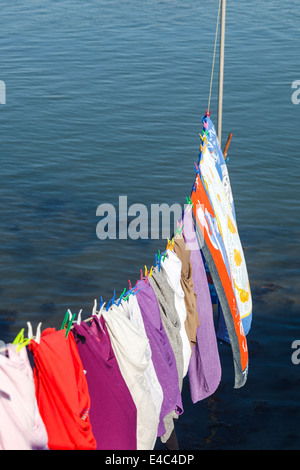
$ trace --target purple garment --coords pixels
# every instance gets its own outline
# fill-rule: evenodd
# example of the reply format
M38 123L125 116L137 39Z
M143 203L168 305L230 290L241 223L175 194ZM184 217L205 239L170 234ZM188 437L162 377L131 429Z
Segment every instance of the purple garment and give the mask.
M195 231L192 216L192 211L188 207L183 214L183 234L187 247L191 250L192 278L193 278L194 290L197 296L197 307L199 318L199 326L197 330L197 343L193 349L193 353L190 361L188 373L190 386L191 396L193 403L204 399L214 393L220 383L221 375L221 367L216 335L213 318L213 312L211 298L207 278L203 261Z
M126 384L120 371L118 363L111 345L109 334L107 330L104 318L100 316L100 321L96 316L91 321L90 326L85 322L81 322L80 325L75 324L72 331L76 342L86 375L91 402L90 414L89 415L93 433L97 443L97 450L137 450L136 434L137 422L137 410Z
M162 322L158 303L153 289L150 284L144 281L139 281L137 289L141 289L136 295L141 312L147 337L151 348L153 365L157 375L158 380L163 390L163 399L160 416L160 420L158 428L158 436L164 436L166 429L163 420L170 412L175 411L179 415L183 413L183 409L181 393L179 387L178 375L175 356Z

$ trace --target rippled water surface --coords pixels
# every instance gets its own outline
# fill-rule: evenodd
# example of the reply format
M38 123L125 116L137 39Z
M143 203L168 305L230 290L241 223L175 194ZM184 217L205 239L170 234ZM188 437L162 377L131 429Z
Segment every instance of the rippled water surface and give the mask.
M0 104L0 276L0 338L8 343L28 321L59 328L67 308L89 314L95 298L109 300L116 289L117 296L140 275L140 269L153 264L155 251L165 248L166 240L99 240L96 234L97 223L96 208L103 203L111 203L118 209L119 195L127 195L129 205L142 202L149 210L153 203L184 204L194 178L193 162L197 160L202 116L207 108L218 5L217 1L106 0L79 2L72 0L26 2L2 0L0 24L0 79L6 84L6 104ZM211 399L192 406L187 383L184 388L185 412L178 422L178 436L182 448L299 448L300 444L296 423L299 419L298 394L300 383L300 367L291 363L291 343L299 337L299 294L300 290L299 255L300 218L299 203L299 140L300 106L292 103L292 83L300 78L300 9L298 0L245 1L227 0L223 127L222 146L233 131L228 163L240 235L244 247L254 300L254 321L249 337L250 365L249 380L243 390L233 390L231 351L220 345L223 368L221 387ZM213 121L217 124L217 56L211 103Z

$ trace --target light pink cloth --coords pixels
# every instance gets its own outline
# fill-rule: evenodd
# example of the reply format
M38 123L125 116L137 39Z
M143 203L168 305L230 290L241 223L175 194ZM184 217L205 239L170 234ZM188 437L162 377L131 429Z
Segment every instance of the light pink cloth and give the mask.
M46 428L41 418L38 407L35 394L35 388L32 369L29 362L26 347L17 352L17 345L7 344L7 355L0 354L0 450L44 450L48 449L47 445L48 439Z

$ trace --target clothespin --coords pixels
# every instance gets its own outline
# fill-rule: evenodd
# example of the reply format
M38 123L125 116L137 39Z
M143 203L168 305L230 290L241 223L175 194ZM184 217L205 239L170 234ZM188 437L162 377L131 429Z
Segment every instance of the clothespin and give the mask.
M157 262L158 262L157 258L157 254L155 254L155 268L157 266Z
M101 302L99 312L97 312L97 301L95 298L94 303L94 304L92 312L92 317L84 321L88 321L91 320L95 315L99 320L102 313L102 311L105 305L105 301L104 303L102 298L101 296Z
M66 313L62 324L61 329L64 329L65 327L66 331L65 337L66 339L68 335L73 322L76 316L76 313L72 315L71 311L68 309Z
M94 299L94 303L92 311L92 316L93 316L97 315L97 299Z
M160 272L161 266L161 261L162 255L160 255L159 258L158 264L159 268L159 272Z
M194 164L195 168L194 168L196 173L199 173L199 168L197 164L196 165L196 161Z
M81 309L78 314L77 319L77 324L80 325L81 323L81 319L82 309Z
M134 291L135 287L139 281L137 280L136 284L132 289L132 285L130 280L128 280L129 286L129 290L127 291L126 296L123 296L124 300L126 301L132 293Z
M104 303L102 304L97 315L97 316L99 320L102 314L102 312L106 304L106 302L102 302Z
M177 222L177 228L174 235L179 234L180 236L183 229L183 222L181 219L180 225L178 221Z
M139 291L143 289L143 287L142 287L139 289L135 291L136 285L135 288L133 290L132 295L135 296Z
M114 289L114 293L113 297L109 302L106 308L106 311L108 311L109 307L113 305L115 301L115 297L116 293Z
M126 291L126 289L125 287L121 295L117 304L117 306L119 306L122 300L122 298L124 295Z
M147 277L148 272L147 267L145 264L145 277Z
M208 110L206 108L206 112L205 117L210 117L211 113L211 110L208 114Z
M171 241L168 238L168 242L165 253L164 254L163 261L164 261L166 254L166 253L168 249L172 249L174 245L175 241L173 237Z
M149 273L149 277L151 277L152 276L153 266L152 266Z
M188 206L190 203L193 207L193 204L191 200L191 196L187 197L186 198Z
M27 322L28 330L28 338L29 340L33 339L38 343L40 343L41 334L41 330L42 322L41 322L38 324L35 337L33 335L33 331L32 327L31 322Z
M16 347L17 352L18 352L24 347L29 344L30 340L29 338L24 338L24 333L25 329L23 327L21 330L14 340L12 344L17 345L17 349Z

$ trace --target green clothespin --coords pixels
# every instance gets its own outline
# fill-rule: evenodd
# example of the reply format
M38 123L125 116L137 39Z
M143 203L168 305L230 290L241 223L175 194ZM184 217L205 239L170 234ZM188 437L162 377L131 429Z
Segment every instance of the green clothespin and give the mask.
M61 329L64 329L65 327L66 331L65 338L67 338L69 332L73 322L76 316L76 313L72 315L71 311L69 310L67 310L62 324Z
M119 306L122 300L122 298L124 295L126 291L126 289L125 287L121 295L117 304L117 306Z

